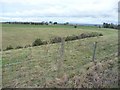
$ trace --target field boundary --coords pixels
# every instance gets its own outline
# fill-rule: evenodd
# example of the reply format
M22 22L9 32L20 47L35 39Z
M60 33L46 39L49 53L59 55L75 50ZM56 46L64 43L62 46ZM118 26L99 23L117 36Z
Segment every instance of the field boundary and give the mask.
M26 45L25 47L21 46L17 46L16 48L13 48L12 45L10 45L7 47L5 47L7 48L2 51L14 50L12 49L18 49L32 47L44 45L57 43L61 43L62 39L66 40L64 41L66 42L76 40L87 38L96 37L103 36L103 34L101 33L96 32L92 32L90 33L83 33L79 35L73 35L64 37L60 37L56 36L57 37L52 38L49 40L48 41L42 40L39 38L36 39L32 44L33 45Z

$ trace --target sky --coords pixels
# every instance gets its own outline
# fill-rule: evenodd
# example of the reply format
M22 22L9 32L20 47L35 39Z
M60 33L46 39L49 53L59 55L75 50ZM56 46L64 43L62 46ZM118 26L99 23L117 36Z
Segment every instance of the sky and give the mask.
M68 22L71 23L75 23L92 24L102 24L103 22L112 23L118 23L118 4L119 0L0 0L0 22L7 21L30 21L35 22L48 21L56 21L60 23Z

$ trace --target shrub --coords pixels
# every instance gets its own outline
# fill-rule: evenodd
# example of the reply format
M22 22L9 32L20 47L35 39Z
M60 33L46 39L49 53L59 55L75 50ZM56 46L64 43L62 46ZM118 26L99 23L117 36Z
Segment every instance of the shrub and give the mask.
M70 41L78 39L78 36L73 35L71 36L67 36L65 39L65 41Z
M10 45L8 46L7 46L6 50L10 50L14 48Z
M76 37L79 39L81 39L81 34Z
M79 36L81 36L81 38L86 38L87 36L87 34L83 33Z
M102 36L104 35L100 33L101 34L94 32L90 33L83 33L79 35L77 35L67 36L65 39L65 41L70 41L80 39L89 37Z
M31 45L27 45L23 48L31 47Z
M32 44L32 46L36 46L43 45L43 41L42 43L41 39L36 39Z
M61 37L55 37L52 39L50 39L50 43L57 43L61 42Z
M102 32L101 34L100 32L99 36L103 36Z
M18 46L14 49L18 49L23 48L22 46Z
M65 41L70 41L74 40L81 39L89 37L102 36L103 36L103 34L95 32L91 32L93 33L83 33L79 35L75 35L64 37ZM48 44L48 41L41 41L41 39L37 39L32 43L32 47L33 46L45 45ZM62 40L62 38L57 36L55 37L50 39L50 42L51 44L56 43L60 43ZM31 47L29 46L25 46L25 48L27 47Z
M41 42L44 44L42 45L45 45L49 43L46 41Z
M99 36L99 33L95 32L92 32L91 35L92 37Z
M75 28L77 28L76 24L74 27Z

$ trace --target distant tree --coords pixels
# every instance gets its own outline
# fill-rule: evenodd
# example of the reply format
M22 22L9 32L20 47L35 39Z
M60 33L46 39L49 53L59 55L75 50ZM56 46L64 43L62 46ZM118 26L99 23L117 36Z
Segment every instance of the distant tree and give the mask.
M50 24L52 24L52 21L49 21Z
M70 22L66 22L65 24L64 22L64 25L68 25L69 23Z
M45 22L45 25L48 25L48 22Z
M103 23L103 28L106 28L106 23Z
M101 28L100 24L99 27L100 28Z
M58 23L56 22L53 23L54 25Z
M46 23L43 21L42 20L41 25L44 25Z
M103 28L107 28L118 29L118 25L114 25L113 23L109 24L110 23L103 23Z
M77 28L77 25L75 25L74 28Z
M109 25L111 26L109 27L114 29L115 27L116 26L112 23Z

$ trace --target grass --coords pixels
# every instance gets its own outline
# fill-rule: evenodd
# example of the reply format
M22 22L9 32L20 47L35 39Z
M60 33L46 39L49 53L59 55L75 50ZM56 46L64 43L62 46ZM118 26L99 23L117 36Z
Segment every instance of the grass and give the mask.
M83 26L77 27L79 28L74 28L73 26L61 25L27 25L15 24L17 25L11 24L3 24L2 27L2 36L3 38L2 47L4 50L7 46L11 45L14 48L18 47L16 46L21 46L23 47L27 45L32 45L33 41L38 38L42 39L43 40L48 40L53 37L58 36L62 36L62 37L74 35L78 35L84 32L88 32L91 30L88 30L92 28L90 27L86 27L89 29L85 29L85 27Z
M60 57L60 43L52 44L45 45L36 47L31 47L17 50L3 51L2 55L3 75L3 87L83 87L80 85L76 86L74 79L76 77L80 78L80 81L86 85L85 87L92 87L86 84L90 84L87 77L87 73L93 72L94 70L90 71L86 69L89 68L87 67L92 68L93 64L91 64L93 51L93 44L96 40L98 42L96 54L96 60L97 62L101 62L101 60L104 67L103 67L102 71L104 71L104 69L109 70L109 68L107 69L105 68L109 66L109 64L104 65L105 63L103 62L109 62L109 60L115 61L116 64L113 64L113 68L111 72L116 73L114 77L117 73L113 71L116 70L117 65L117 60L116 57L118 56L112 56L117 53L118 43L118 37L117 35L118 31L116 30L91 27L85 27L81 26L77 28L76 29L71 26L41 26L29 26L29 25L24 28L25 27L20 27L20 25L16 26L4 25L3 28L3 40L4 40L8 41L4 37L5 34L11 39L11 44L15 46L17 41L18 42L22 42L18 40L22 40L28 44L30 43L29 39L24 39L22 38L30 34L29 38L31 35L31 38L35 38L34 35L40 34L41 39L49 39L49 37L53 36L61 35L64 36L74 34L78 34L82 32L99 32L103 34L103 36L101 37L97 37L89 38L78 40L73 41L65 42L65 49L64 60L62 66L62 71L60 71L62 74L61 78L57 78L58 72L58 61ZM12 43L11 35L12 35L17 38L19 38L15 43L14 39ZM106 83L104 87L108 87L112 84L110 83L107 85ZM5 42L9 44L6 45L10 44L9 42ZM85 76L84 79L83 81L83 76ZM112 79L110 75L111 80L113 80L113 77ZM51 36L49 36L50 34L52 32ZM21 36L21 39L18 37ZM105 78L107 78L104 74ZM116 86L117 88L117 84L115 84Z

